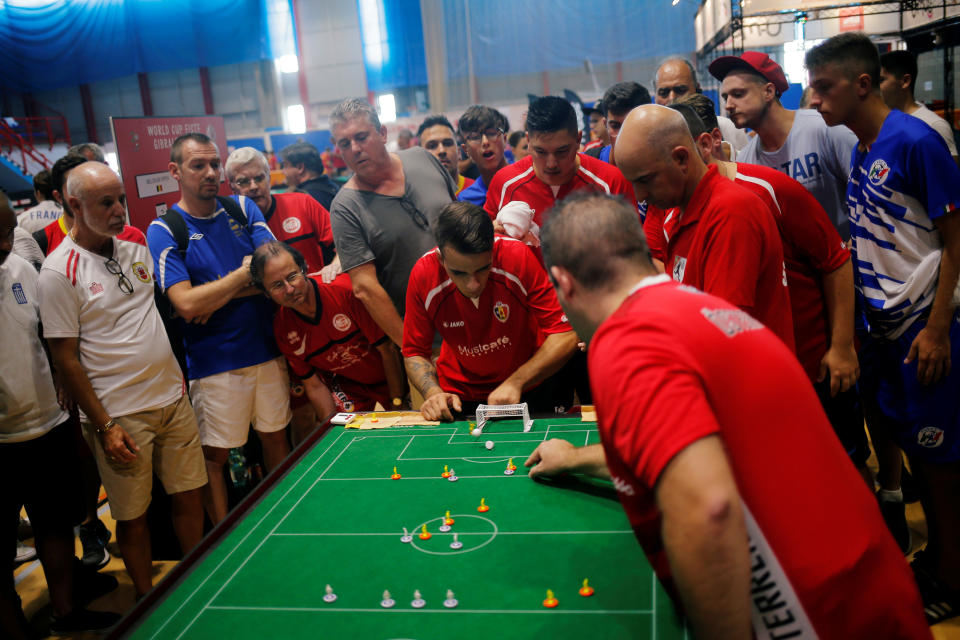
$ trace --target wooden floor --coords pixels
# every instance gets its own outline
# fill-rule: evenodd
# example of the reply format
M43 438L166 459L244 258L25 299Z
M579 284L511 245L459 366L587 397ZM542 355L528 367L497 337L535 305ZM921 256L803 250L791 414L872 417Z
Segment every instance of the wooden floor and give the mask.
M17 590L22 600L25 613L29 620L48 620L51 613L43 570L38 561L33 561L16 568ZM91 609L124 613L133 607L135 591L121 561L114 536L108 546L112 557L109 563L101 572L114 576L119 582L119 586L115 591L100 598L89 605ZM926 527L920 503L906 505L907 520L913 535L913 553L926 544ZM960 616L931 628L935 640L960 640ZM177 563L173 562L154 562L154 584L158 582ZM110 517L109 506L105 505L101 510L101 519L115 535L115 521ZM98 638L97 634L75 634L70 636L48 636L52 638ZM875 461L872 457L869 463L875 472ZM77 541L77 557L83 554Z

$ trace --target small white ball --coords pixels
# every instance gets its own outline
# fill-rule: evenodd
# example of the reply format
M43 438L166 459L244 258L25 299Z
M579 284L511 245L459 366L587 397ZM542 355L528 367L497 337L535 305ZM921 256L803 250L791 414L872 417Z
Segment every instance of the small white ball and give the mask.
M485 442L485 446L487 450L492 450L494 447L494 442L489 440Z
M474 428L471 432L473 436L478 436L481 434L481 430L478 428Z

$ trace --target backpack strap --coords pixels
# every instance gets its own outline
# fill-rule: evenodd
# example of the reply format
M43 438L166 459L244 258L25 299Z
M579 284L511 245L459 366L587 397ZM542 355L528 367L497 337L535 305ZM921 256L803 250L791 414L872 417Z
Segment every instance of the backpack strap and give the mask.
M238 222L242 227L247 228L248 220L242 207L238 201L231 197L218 195L216 198L218 202L228 214L232 218Z
M185 221L180 213L172 208L159 217L170 230L174 238L177 245L177 250L181 257L185 258L189 241L189 231Z
M176 242L178 253L185 259L190 236L186 223L181 214L176 210L171 208L160 217L171 231ZM241 206L237 201L230 197L217 196L216 199L230 217L237 221L244 229L248 225L248 220Z

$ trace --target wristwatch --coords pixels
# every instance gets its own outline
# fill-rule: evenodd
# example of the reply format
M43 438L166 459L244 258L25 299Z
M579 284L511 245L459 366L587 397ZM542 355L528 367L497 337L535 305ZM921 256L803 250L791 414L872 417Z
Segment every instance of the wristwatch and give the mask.
M115 426L116 426L115 420L111 418L104 425L100 426L95 429L96 434L101 435L107 432Z

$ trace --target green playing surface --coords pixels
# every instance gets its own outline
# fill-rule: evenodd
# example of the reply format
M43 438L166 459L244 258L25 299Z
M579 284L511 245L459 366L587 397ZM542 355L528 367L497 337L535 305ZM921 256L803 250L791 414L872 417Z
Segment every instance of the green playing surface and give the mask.
M470 435L468 423L362 431L334 427L143 620L131 638L463 638L532 637L538 633L547 638L681 638L685 637L631 530L611 487L574 482L542 483L528 479L523 463L540 441L557 436L578 445L597 442L596 427L574 418L539 419L527 434L518 419L489 423L479 438ZM585 577L596 591L590 598L577 594ZM447 510L455 521L449 533L438 529ZM549 588L560 603L552 609L542 606ZM439 477L445 464L460 478L454 482ZM392 609L380 606L385 589L397 603ZM449 589L460 603L454 609L443 606ZM503 473L510 456L519 469L511 476ZM418 609L410 604L419 589L426 606ZM325 603L325 585L331 585L338 599ZM424 541L417 536L425 523L432 537ZM404 526L414 537L408 544L401 541ZM454 532L463 548L451 549ZM477 512L482 497L491 510ZM390 480L395 465L403 479ZM483 446L487 439L496 443L492 451Z

